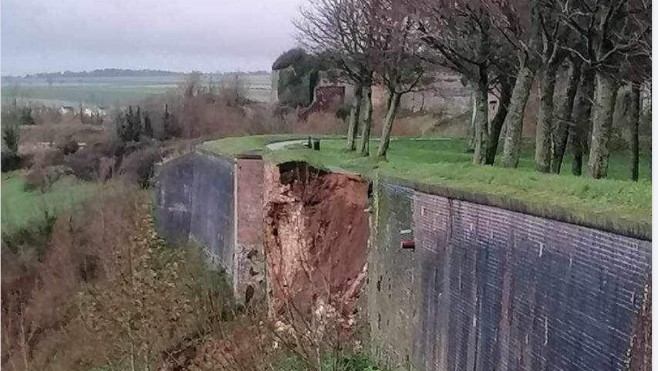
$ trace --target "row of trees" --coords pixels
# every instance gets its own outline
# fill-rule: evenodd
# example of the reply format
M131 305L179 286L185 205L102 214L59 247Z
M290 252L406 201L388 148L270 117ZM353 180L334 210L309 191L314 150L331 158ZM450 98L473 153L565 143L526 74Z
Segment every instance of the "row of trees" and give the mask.
M537 171L559 173L568 142L573 151L572 173L581 175L584 156L589 149L588 174L596 179L606 176L613 116L618 89L626 84L630 86L630 120L633 178L637 180L640 84L650 82L651 46L651 1L642 0L312 0L296 22L301 43L312 51L332 56L334 64L356 88L348 125L348 150L356 150L356 137L360 127L361 134L360 151L363 156L370 154L368 146L372 120L371 85L382 82L390 91L378 155L385 156L402 95L428 84L438 66L450 68L461 75L473 90L475 99L474 164L493 164L500 140L503 144L501 163L507 167L518 167L524 113L533 83L538 80L540 96L536 135L535 162ZM490 92L498 96L500 107L493 117L489 118L488 99ZM556 82L564 66L565 90L556 92Z
M140 106L134 112L132 106L129 106L127 111L118 113L115 119L115 126L117 135L122 142L139 142L141 137L145 136L150 138L154 137L153 128L149 114L146 112L142 115ZM164 120L166 121L166 117L170 114L166 108Z

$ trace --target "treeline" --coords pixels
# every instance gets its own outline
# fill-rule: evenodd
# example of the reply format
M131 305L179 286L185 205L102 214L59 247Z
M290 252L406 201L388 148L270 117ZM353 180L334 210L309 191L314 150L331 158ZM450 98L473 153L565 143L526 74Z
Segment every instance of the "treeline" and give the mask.
M86 71L74 72L70 71L49 73L39 73L24 76L27 78L70 78L93 77L141 77L164 76L173 76L182 75L182 73L163 70L142 69L140 70L111 68L107 68L103 69L97 69L90 71Z
M101 77L150 77L173 76L183 76L188 73L154 69L143 69L137 70L129 69L105 68L103 69L97 69L90 71L85 71L75 72L69 71L61 72L43 73L29 74L24 76L24 78L56 79L61 78L78 78ZM267 74L270 72L264 71L251 71L247 72L241 72L211 73L206 75L211 76L229 76L237 74L240 75L258 75ZM8 79L9 76L3 77Z
M334 66L357 88L348 124L348 150L356 150L356 133L361 132L360 153L367 157L372 120L372 85L379 82L387 87L389 95L378 156L385 157L401 97L432 82L433 70L439 67L448 67L461 75L474 92L473 162L478 165L493 165L502 143L502 166L518 167L524 112L533 84L538 81L540 97L535 146L536 171L560 173L567 147L573 151L572 174L581 175L587 157L586 171L593 179L606 177L617 92L622 88L629 90L626 119L630 135L632 179L637 180L639 156L638 135L641 86L651 81L651 2L636 0L405 0L318 0L303 9L295 23L303 46L316 53L332 57ZM489 94L497 95L500 105L493 117L489 117Z

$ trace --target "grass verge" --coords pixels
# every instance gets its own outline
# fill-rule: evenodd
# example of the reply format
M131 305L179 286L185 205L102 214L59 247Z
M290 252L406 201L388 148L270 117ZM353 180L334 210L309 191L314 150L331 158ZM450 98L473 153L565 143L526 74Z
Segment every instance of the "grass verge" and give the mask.
M313 151L301 146L294 146L278 151L265 151L264 155L268 160L278 163L290 161L305 161L317 167L333 171L340 170L357 173L369 178L384 177L400 181L418 189L450 197L504 208L647 239L651 239L651 187L649 158L641 158L641 180L637 182L623 180L629 167L623 152L611 155L608 179L597 180L571 175L567 164L562 175L536 173L534 169L531 143L524 145L519 169L508 169L497 166L475 166L471 163L472 155L464 151L466 144L464 140L425 140L399 139L391 143L387 161L378 161L373 156L365 158L344 150L344 140L322 140L320 151ZM375 140L371 144L371 153L376 153L377 144ZM565 159L566 165L571 159Z

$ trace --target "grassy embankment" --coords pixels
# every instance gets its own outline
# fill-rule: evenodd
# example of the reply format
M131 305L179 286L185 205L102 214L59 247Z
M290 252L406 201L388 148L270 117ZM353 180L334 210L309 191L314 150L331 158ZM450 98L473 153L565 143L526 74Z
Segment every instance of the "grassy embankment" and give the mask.
M651 190L650 157L643 157L641 162L640 182L628 181L629 173L628 155L624 153L614 153L610 158L609 179L597 180L570 175L570 158L565 159L563 175L541 174L534 171L532 143L526 143L518 169L508 169L497 166L473 166L471 154L465 153L466 143L462 139L444 140L424 140L402 139L392 141L387 161L377 161L374 157L364 158L354 153L344 152L344 140L322 140L320 151L313 151L301 146L293 146L277 151L262 150L265 158L278 163L290 161L305 161L317 167L332 170L340 169L358 173L368 178L383 177L394 178L417 187L455 198L485 203L528 213L645 237L650 236L651 222ZM260 136L256 137L230 138L206 143L201 147L208 150L229 155L260 150L267 143L283 140L283 136ZM371 144L371 153L376 153L377 144L374 140Z
M1 226L3 234L8 234L41 222L48 216L53 216L62 211L69 210L83 200L92 195L95 184L82 182L70 177L63 178L53 184L47 192L29 191L24 190L25 182L20 172L12 172L2 175L1 192Z

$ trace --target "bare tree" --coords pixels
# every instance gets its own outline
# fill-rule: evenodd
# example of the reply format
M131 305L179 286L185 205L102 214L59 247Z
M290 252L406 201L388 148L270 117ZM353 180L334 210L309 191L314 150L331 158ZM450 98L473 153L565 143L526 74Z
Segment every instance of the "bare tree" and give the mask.
M420 18L420 30L422 34L422 39L433 52L428 57L432 62L452 69L462 74L475 89L475 144L473 162L477 164L485 164L486 150L489 139L488 122L488 96L490 88L490 69L495 60L498 47L497 43L496 30L493 25L491 7L487 1L470 1L427 0L414 2Z
M397 115L401 99L403 95L412 91L429 82L427 71L430 66L421 58L422 44L420 39L416 20L404 3L389 1L382 7L383 15L380 19L384 21L383 28L385 32L381 41L383 41L380 47L376 49L377 70L388 90L388 102L377 156L385 159L389 144L393 125Z
M612 131L612 120L619 83L619 69L625 57L642 51L645 44L643 40L651 29L651 24L644 21L650 17L651 4L640 0L587 0L576 2L561 0L562 20L571 30L580 36L585 46L585 52L569 47L564 47L579 57L595 70L595 99L591 118L592 126L591 143L588 162L588 174L594 178L601 178L607 175L609 152L608 144Z
M485 164L490 165L494 164L499 142L505 119L508 114L512 96L512 92L514 81L514 77L509 73L515 69L508 58L507 60L502 60L497 65L494 72L495 76L492 84L494 87L493 91L498 99L497 110L489 125L489 140L486 151Z
M561 47L567 35L567 29L560 20L558 8L556 2L551 0L542 0L535 8L539 20L541 41L538 53L541 63L539 80L540 94L540 101L536 133L535 154L535 166L537 171L546 173L550 171L554 141L555 122L554 117L554 104L555 88L558 70L566 55Z
M517 167L519 160L524 113L534 78L540 63L537 52L537 48L540 43L540 28L539 15L536 9L537 1L516 0L502 0L496 3L496 22L494 23L505 41L515 52L517 56L517 72L507 114L504 123L505 131L502 164L506 167Z
M557 109L554 115L554 124L552 146L551 172L559 174L560 173L563 160L569 138L571 136L573 146L576 139L573 120L574 116L574 105L579 84L581 77L581 70L582 62L576 57L571 54L567 57L566 86L561 100L558 104Z
M349 118L347 146L348 150L356 150L355 140L358 129L359 116L363 115L363 132L362 153L367 152L367 148L372 117L371 86L373 82L373 65L371 56L376 33L375 24L373 17L379 4L379 0L362 1L356 0L310 0L308 6L301 9L301 17L293 22L298 30L300 43L310 50L327 55L342 73L343 77L354 83L356 90Z

